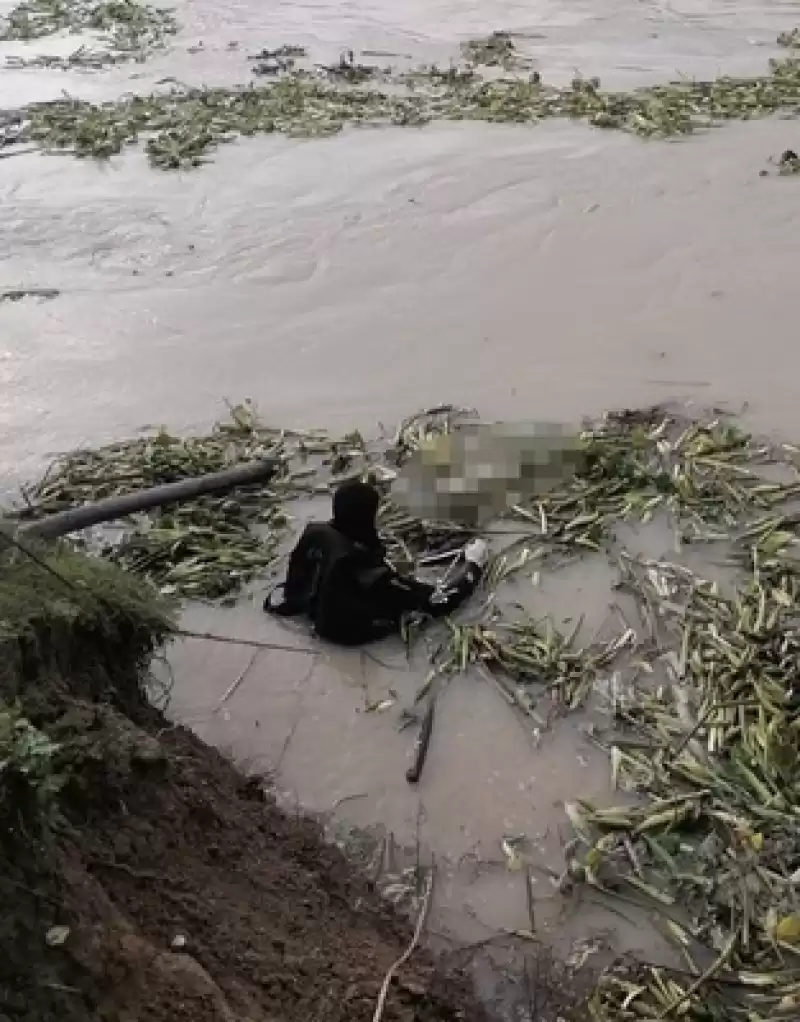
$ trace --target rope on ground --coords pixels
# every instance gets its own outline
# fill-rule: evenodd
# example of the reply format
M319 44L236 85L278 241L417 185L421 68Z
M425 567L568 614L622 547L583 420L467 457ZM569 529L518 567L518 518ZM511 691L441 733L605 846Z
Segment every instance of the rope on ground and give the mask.
M433 888L434 872L433 867L428 874L426 885L418 918L412 940L403 954L391 966L385 975L373 1016L372 1022L380 1022L383 1013L388 992L391 982L397 970L402 967L411 956L418 944L424 924L426 920Z
M307 647L295 646L262 640L240 638L228 636L223 636L207 632L198 632L181 628L174 628L171 634L182 637L253 647L257 649L265 649L312 655L316 655L320 651Z

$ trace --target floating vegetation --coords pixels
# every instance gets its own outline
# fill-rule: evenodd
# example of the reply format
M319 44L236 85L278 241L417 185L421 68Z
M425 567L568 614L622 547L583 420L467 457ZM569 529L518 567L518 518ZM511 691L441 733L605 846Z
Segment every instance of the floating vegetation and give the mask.
M297 60L307 55L306 49L300 46L290 45L284 45L272 50L264 48L257 53L248 56L248 60L253 61L252 73L258 75L274 75L291 72L294 68Z
M135 96L97 105L67 98L29 107L30 122L20 138L34 140L48 148L72 150L78 156L104 159L143 139L152 164L165 170L199 166L216 146L242 136L275 133L306 137L333 135L349 125L422 125L434 120L475 120L496 123L533 123L554 118L582 119L594 126L626 131L645 137L672 137L707 129L733 119L747 119L800 108L800 59L771 60L767 75L744 78L721 77L711 81L684 80L622 92L604 91L598 79L576 77L567 88L544 85L538 74L484 80L471 66L388 76L387 89L358 85L378 70L358 63L348 55L337 65L311 71L290 66L295 48L270 51L264 61L277 78L268 84L226 88L180 89L148 96Z
M779 173L783 175L790 175L800 172L800 158L794 150L786 149L782 154L778 162Z
M328 65L320 64L316 65L317 72L324 74L327 78L337 82L353 85L361 84L378 76L380 69L375 65L364 64L356 61L354 51L348 50L341 54L338 62Z
M624 522L646 524L658 513L667 513L675 524L677 546L725 538L740 515L768 509L800 493L800 486L794 479L789 483L765 480L763 466L772 462L785 463L784 455L755 440L735 424L722 418L694 421L656 407L645 411L612 413L582 434L586 449L586 467L565 490L545 496L535 506L514 508L511 515L532 525L539 541L554 552L600 550L612 537L614 526Z
M163 430L136 440L73 453L57 460L38 484L22 491L24 503L17 516L24 521L33 521L96 502L184 480L198 478L255 460L275 460L277 470L268 483L238 486L223 497L210 495L195 497L131 516L118 527L101 527L99 534L81 537L97 553L152 581L164 594L203 599L233 598L242 585L272 566L287 521L283 504L293 498L328 492L330 486L350 477L369 477L382 489L395 474L384 465L384 450L370 451L358 431L336 438L322 431L287 431L262 425L251 403L231 407L229 420L218 423L208 435L179 438ZM385 500L380 511L379 526L392 561L411 570L423 557L459 549L473 532L460 526L417 519Z
M601 809L583 801L567 808L575 833L559 885L565 895L578 888L644 908L676 948L679 967L624 963L608 969L591 996L589 1008L596 1022L679 1017L689 1022L758 1021L797 1017L800 1000L800 657L800 449L761 442L723 416L695 419L655 408L609 414L583 432L587 461L570 484L508 512L505 523L524 524L523 536L495 557L483 582L484 603L466 619L449 621L419 698L431 693L438 679L477 667L536 733L549 725L536 704L542 693L562 707L574 709L595 695L609 704L609 726L592 736L609 754L612 786L625 794L624 805ZM291 434L261 427L251 406L243 405L205 437L182 440L163 434L62 459L28 496L30 516L225 467L232 462L270 455L284 466L270 487L255 487L157 512L129 525L120 544L104 549L107 555L171 592L192 596L223 596L270 563L281 518L279 502L300 484L289 459L309 462L319 456L337 471L367 471L371 455L358 433L334 442L323 434ZM617 591L633 607L611 637L579 643L580 620L567 632L496 598L506 581L564 558L594 556L598 551L618 565ZM380 517L383 532L415 562L420 551L462 543L466 530L422 523L386 504ZM455 429L467 414L449 405L406 419L372 468L390 459L401 464L425 440ZM659 516L672 523L676 561L633 556L619 543L618 526L646 523ZM725 581L707 579L680 561L680 554L696 544L714 544L731 570ZM271 531L260 540L258 524Z
M149 579L166 594L212 599L233 594L242 584L270 565L274 557L278 533L286 521L278 503L293 480L286 467L277 482L238 488L225 497L208 496L156 509L127 522L121 538L113 542L106 537L100 541L100 552L117 563ZM106 498L223 470L231 465L267 457L276 458L281 466L300 444L280 431L264 428L258 423L250 406L233 407L230 421L219 423L207 437L177 438L163 431L152 436L91 451L76 452L56 462L41 482L25 493L24 518L37 518Z
M76 33L87 32L98 33L106 44L114 51L131 55L141 55L164 46L169 38L177 32L178 26L172 10L132 0L33 0L24 0L0 20L0 41L27 41L39 39L62 32Z
M581 705L605 679L612 724L600 741L610 754L612 785L626 793L626 804L602 810L584 802L567 808L576 834L559 887L566 893L583 884L605 899L619 899L647 910L680 955L681 967L615 966L603 976L588 1005L596 1022L677 1017L697 1022L797 1017L800 1000L800 683L800 525L797 447L763 444L723 417L694 421L656 409L610 415L584 433L589 463L570 486L510 515L536 526L520 545L497 558L484 583L490 597L480 620L452 624L418 697L424 696L439 674L453 674L476 665L536 730L549 724L536 707L542 692L571 709ZM565 635L550 622L499 609L492 596L506 577L542 563L555 547L583 557L597 549L617 559L619 593L632 600L636 616L608 641L577 645L580 621ZM728 583L707 580L683 564L631 556L616 540L614 525L647 522L658 513L672 521L678 551L697 542L717 544L736 574Z
M797 957L800 941L800 691L796 672L800 650L800 573L783 555L797 537L776 541L776 532L767 530L749 539L750 575L729 594L686 569L657 562L634 565L628 576L642 608L654 609L663 646L652 655L668 669L665 683L635 689L615 712L616 731L607 738L615 787L640 795L641 803L600 810L584 803L570 811L579 839L566 873L571 881L583 881L602 894L641 904L661 920L661 929L684 961L681 969L641 967L604 976L591 1001L592 1018L604 1020L678 1017L691 1020L796 1018L800 1003Z
M4 67L14 70L25 69L35 69L73 71L94 71L129 61L132 56L127 52L113 52L106 49L93 49L82 45L66 56L47 55L41 54L30 57L18 55L9 55L4 58Z
M800 158L793 149L785 149L779 158L771 157L767 162L778 169L774 172L781 176L788 176L800 172ZM767 169L762 169L759 173L760 177L769 177L771 172Z
M29 107L30 122L24 136L50 148L71 149L80 157L107 158L143 137L147 138L146 148L152 165L166 170L199 166L213 148L241 136L278 132L304 136L336 134L347 123L371 122L381 118L395 124L424 122L422 98L390 98L377 93L340 90L315 80L289 78L268 86L236 89L207 88L125 99L118 102L98 105L69 99Z
M522 57L516 47L510 34L503 31L494 31L488 37L472 39L462 44L461 49L462 55L467 64L473 67L501 68L505 70L512 70L530 66L530 62Z
M678 967L622 963L606 971L587 1005L595 1021L682 1018L691 1022L756 1021L798 1017L800 1002L800 532L798 448L761 442L724 417L693 419L654 408L610 414L583 433L588 462L572 483L534 503L514 508L506 518L527 523L531 531L496 557L484 578L485 605L467 620L450 622L417 698L428 696L439 678L477 667L536 733L550 724L537 705L541 694L572 710L597 693L610 709L609 729L593 736L609 753L612 786L626 794L626 804L601 810L584 801L567 807L575 833L559 885L564 894L585 886L604 900L621 900L645 910L676 949ZM621 626L612 639L579 644L580 620L565 634L549 619L534 620L519 608L498 605L495 596L507 578L571 556L590 556L597 550L617 563L619 596L632 602L632 618L616 607ZM698 543L715 544L733 576L725 582L704 578L682 563L630 555L616 537L618 525L645 524L658 516L671 522L678 554ZM406 419L396 441L401 452L454 427L452 409L442 408L438 418Z
M537 621L528 619L509 621L498 615L495 620L473 624L450 624L450 638L438 648L431 671L417 694L418 700L426 693L435 677L462 672L477 664L486 669L485 676L491 679L507 700L539 727L547 723L536 708L539 695L546 692L555 701L573 710L585 702L601 673L607 671L624 649L632 647L635 634L630 628L606 643L597 642L581 648L576 643L577 627L567 636L548 619Z

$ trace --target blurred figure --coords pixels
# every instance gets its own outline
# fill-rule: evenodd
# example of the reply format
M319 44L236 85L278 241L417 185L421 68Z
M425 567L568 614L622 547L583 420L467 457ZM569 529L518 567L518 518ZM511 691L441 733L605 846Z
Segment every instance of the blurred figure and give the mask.
M401 575L387 563L385 548L377 532L376 520L381 496L373 485L353 480L339 487L333 496L333 516L329 523L312 523L306 527L290 557L281 603L274 605L270 595L265 604L265 611L282 616L307 616L319 637L339 644L357 645L385 637L398 629L403 614L416 611L438 618L451 613L471 595L481 578L488 554L485 542L478 539L467 543L447 585L430 585L412 576Z
M477 529L517 504L527 504L570 482L585 467L586 450L578 432L556 423L514 423L478 423L464 424L448 432L425 436L405 459L392 489L393 501L419 518L451 521Z

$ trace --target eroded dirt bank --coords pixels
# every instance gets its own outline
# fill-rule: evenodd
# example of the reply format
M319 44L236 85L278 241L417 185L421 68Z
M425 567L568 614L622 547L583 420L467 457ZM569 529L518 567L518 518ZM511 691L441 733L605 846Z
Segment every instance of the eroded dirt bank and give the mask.
M311 821L284 816L265 795L259 781L246 780L218 754L183 729L171 727L143 701L139 670L161 624L109 595L105 567L88 568L89 595L60 587L55 579L24 582L23 597L32 596L35 610L22 614L6 610L7 582L17 567L3 563L3 618L20 632L4 640L0 692L0 712L3 770L0 774L0 886L3 908L0 930L0 1020L65 1020L239 1022L372 1019L383 976L407 945L412 931L367 881L354 873ZM424 952L417 951L392 984L383 1014L385 1020L477 1020L482 1017L461 975L441 975ZM126 597L139 599L137 584L124 582ZM96 599L98 575L105 595Z

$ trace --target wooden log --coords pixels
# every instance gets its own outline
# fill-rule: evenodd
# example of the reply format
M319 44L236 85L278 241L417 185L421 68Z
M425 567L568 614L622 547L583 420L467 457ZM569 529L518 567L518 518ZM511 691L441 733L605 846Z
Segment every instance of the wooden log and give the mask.
M237 487L251 485L266 481L274 475L279 463L273 459L260 459L214 473L182 480L119 496L110 497L97 502L66 510L35 521L22 524L19 529L20 535L47 539L56 538L99 524L164 505L190 500L200 496L228 491Z

